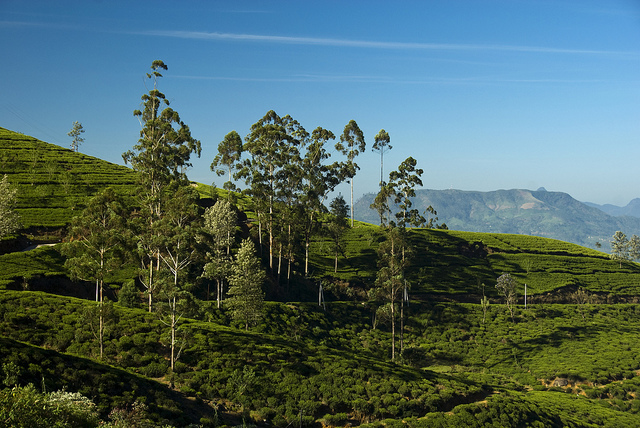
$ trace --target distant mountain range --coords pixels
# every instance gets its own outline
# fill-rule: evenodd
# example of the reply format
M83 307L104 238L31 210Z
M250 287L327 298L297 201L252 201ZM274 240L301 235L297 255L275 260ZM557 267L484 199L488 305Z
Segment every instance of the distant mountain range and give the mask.
M640 217L640 198L634 198L629 204L624 207L621 207L609 204L601 205L589 202L585 202L585 204L599 209L610 215L615 216L625 216Z
M517 189L486 192L454 190L436 190L424 189L416 191L416 196L413 200L414 207L422 212L430 205L438 212L439 223L445 223L450 229L468 231L524 234L552 238L594 248L600 243L604 252L608 252L610 248L610 239L617 230L621 230L629 237L634 234L640 235L640 199L635 199L626 207L618 207L611 205L599 205L577 201L568 194L560 192L550 192L542 188L536 191ZM376 194L366 194L354 204L356 219L375 224L380 223L377 212L369 208Z

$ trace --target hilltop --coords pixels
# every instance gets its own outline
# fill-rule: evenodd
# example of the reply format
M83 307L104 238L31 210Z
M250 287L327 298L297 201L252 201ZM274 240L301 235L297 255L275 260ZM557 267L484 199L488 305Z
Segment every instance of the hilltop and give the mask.
M0 127L0 175L7 174L10 183L18 188L16 210L20 215L23 226L30 233L36 234L45 230L56 230L66 225L74 215L83 209L87 200L101 189L108 186L113 188L122 194L132 194L136 176L132 169L80 153L15 132Z
M478 232L523 234L551 238L566 241L593 248L597 241L607 250L611 238L617 230L621 230L629 236L636 234L640 235L640 218L630 217L615 217L598 208L576 200L566 193L541 190L535 191L519 189L484 192L475 191L416 189L416 196L413 200L414 207L422 212L430 205L437 210L439 222L446 223L450 229ZM356 204L356 213L359 220L376 224L378 220L378 214L369 207L375 197L374 193L363 196Z

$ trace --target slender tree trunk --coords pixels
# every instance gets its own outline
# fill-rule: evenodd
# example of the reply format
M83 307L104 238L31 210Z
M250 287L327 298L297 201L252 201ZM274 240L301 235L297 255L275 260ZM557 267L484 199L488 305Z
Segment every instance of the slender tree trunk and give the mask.
M149 262L149 280L147 289L148 293L148 310L151 314L152 310L152 306L153 282L153 266L152 259L150 259Z
M400 335L400 355L404 354L403 353L404 343L404 304L405 300L404 291L403 289L403 294L401 302L401 311L400 318L401 316Z
M257 211L256 214L258 218L259 234L259 238L260 256L261 258L263 254L263 250L262 231L262 222L260 218L260 215Z
M176 323L175 319L176 307L176 299L174 295L171 307L171 362L170 360L172 376L173 375L175 359L175 343Z
M392 360L395 361L395 338L396 334L395 329L395 303L393 298L391 301L391 316L392 336Z
M381 173L380 171L381 176L380 181L380 186L382 190L383 176L383 160L384 150L384 146L380 148L381 160Z
M99 283L99 289L100 293L99 300L99 338L100 356L100 360L104 359L103 358L104 321L103 302L103 280L101 279ZM101 272L104 272L104 259L101 255Z
M280 284L281 276L282 256L282 244L280 244L279 247L278 263L277 274L277 280L278 284Z
M273 230L273 179L272 179L270 183L271 194L269 196L269 217L268 221L269 237L269 265L272 272L273 272L273 240L274 242ZM270 173L273 178L273 170L273 169L271 166Z
M310 240L308 235L307 234L305 245L305 276L308 276L308 270L309 254Z
M353 229L354 225L354 213L353 194L353 176L350 181L350 195L351 207L350 205L351 213L351 226Z
M309 220L309 222L306 229L305 234L305 276L307 276L309 271L308 269L309 259L310 239L314 216L312 211Z
M216 279L217 289L217 308L219 309L221 306L222 284L221 283L222 281L220 278Z
M100 356L100 360L104 359L103 358L104 346L104 319L103 302L103 298L102 285L101 283L100 290L99 313L99 340Z
M291 274L291 265L293 257L292 245L291 240L292 242L292 228L290 223L288 226L288 246L287 253L288 251L287 264L287 287L289 287Z

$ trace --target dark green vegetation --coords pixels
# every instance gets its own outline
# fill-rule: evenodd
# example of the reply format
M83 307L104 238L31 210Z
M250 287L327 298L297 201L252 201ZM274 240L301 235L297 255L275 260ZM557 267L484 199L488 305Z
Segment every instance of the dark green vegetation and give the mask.
M515 190L503 190L488 192L420 189L416 191L415 206L422 212L429 206L436 208L439 220L447 224L449 229L482 232L493 232L531 235L552 238L594 248L597 241L606 249L613 233L618 230L626 231L629 236L640 233L640 218L627 216L615 217L587 204L577 201L566 193L546 191ZM375 197L374 193L364 196L356 205L357 219L377 224L379 220L376 212L369 208Z
M531 236L431 230L410 230L407 274L410 300L404 308L403 352L391 363L391 326L377 309L385 303L369 297L376 278L378 249L386 236L379 227L357 222L345 232L336 274L334 242L328 237L311 240L309 277L302 276L298 265L289 284L271 277L265 287L268 299L263 318L248 331L244 321L234 319L228 306L205 299L208 282L197 277L190 286L195 299L186 299L178 331L180 355L171 372L171 330L163 323L167 313L147 311L142 287L134 288L129 280L137 276L129 261L106 279L105 303L100 314L104 322L103 359L97 337L99 319L94 283L71 281L57 246L0 255L0 371L2 412L14 405L34 402L57 390L77 391L96 404L95 415L83 416L84 426L94 426L101 420L116 426L119 420L133 426L238 425L242 422L286 426L354 425L427 427L438 426L639 426L640 348L638 337L640 268L636 263L611 260L607 254L564 242ZM130 177L119 190L130 195L134 178L131 171L3 130L11 142L20 140L61 152L73 166L85 159L87 171L104 169L105 182L117 183L116 177ZM86 206L88 197L103 189L97 179L94 184L76 183L60 212L73 212ZM517 282L518 301L512 318L495 286L497 277L508 272ZM78 414L61 409L36 415L45 427L64 417L70 426L81 426ZM39 183L18 183L21 203L38 209L40 201L21 196L23 187L38 194ZM199 185L200 196L226 198L229 193ZM61 215L61 222L48 224L36 216L29 226L63 226L70 220ZM44 183L56 195L66 194L59 183ZM325 306L318 306L318 284L324 288ZM243 211L252 201L239 195L238 205ZM485 315L480 303L483 293L490 299ZM243 227L238 235L247 236L256 228ZM523 295L525 282L529 295L526 310ZM17 149L14 159L24 158ZM14 177L24 176L15 168Z

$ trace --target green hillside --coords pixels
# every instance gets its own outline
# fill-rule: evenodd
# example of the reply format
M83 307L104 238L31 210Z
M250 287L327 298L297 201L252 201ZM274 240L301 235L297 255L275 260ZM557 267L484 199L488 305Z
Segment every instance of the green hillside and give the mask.
M135 173L128 168L114 164L58 146L40 141L26 135L0 128L0 175L7 174L9 182L18 188L17 199L17 211L20 215L23 226L28 229L39 228L58 228L67 224L71 217L83 209L88 198L104 187L109 186L124 194L132 194L132 186L135 182Z
M477 296L483 294L479 284L486 284L488 295L497 296L493 287L496 278L503 273L509 273L518 280L518 292L522 301L526 283L527 293L541 298L548 293L566 293L582 288L602 297L609 295L626 296L640 296L640 264L625 261L621 268L618 261L611 260L608 254L566 242L538 237L522 235L417 229L409 231L410 241L413 246L407 278L410 283L412 294L418 298L426 298L430 295L454 295L457 300L478 301ZM375 281L377 247L382 237L378 227L360 223L358 227L348 231L346 256L338 273L333 273L333 259L327 244L320 241L316 242L313 263L317 276L334 277L365 289Z
M178 332L180 354L173 372L169 368L171 332L161 301L153 314L145 309L143 287L135 288L136 273L128 258L106 279L108 302L103 306L104 356L101 360L97 333L99 322L94 283L70 280L59 245L0 255L0 396L0 427L11 426L13 420L28 410L41 419L34 426L52 426L64 413L50 398L54 391L78 392L95 404L95 418L83 424L65 423L58 426L214 426L399 427L553 427L640 426L640 307L640 264L611 260L608 254L562 241L526 235L415 229L407 232L411 248L406 275L410 299L402 306L403 326L396 325L396 346L403 351L394 363L391 359L391 324L382 300L371 294L377 272L378 248L385 238L379 226L358 222L347 233L336 273L331 242L319 235L311 242L310 275L305 277L296 265L290 283L269 275L264 318L251 330L233 316L228 306L206 299L208 282L200 276L203 261L192 263L190 295L181 309ZM60 228L82 209L89 196L114 182L125 195L133 189L134 174L128 169L3 130L3 167L18 188L20 213L29 228ZM495 287L497 278L505 272L516 278L518 297L513 319ZM228 193L198 184L200 196L226 198ZM251 222L250 199L237 197L242 218ZM73 185L55 178L65 171L75 171ZM256 232L252 224L241 224L242 237ZM56 159L57 172L48 173L45 159ZM33 156L37 173L29 173L28 157ZM484 293L490 299L487 307L479 303ZM323 285L324 301L318 302L319 286ZM529 298L524 306L524 284Z

